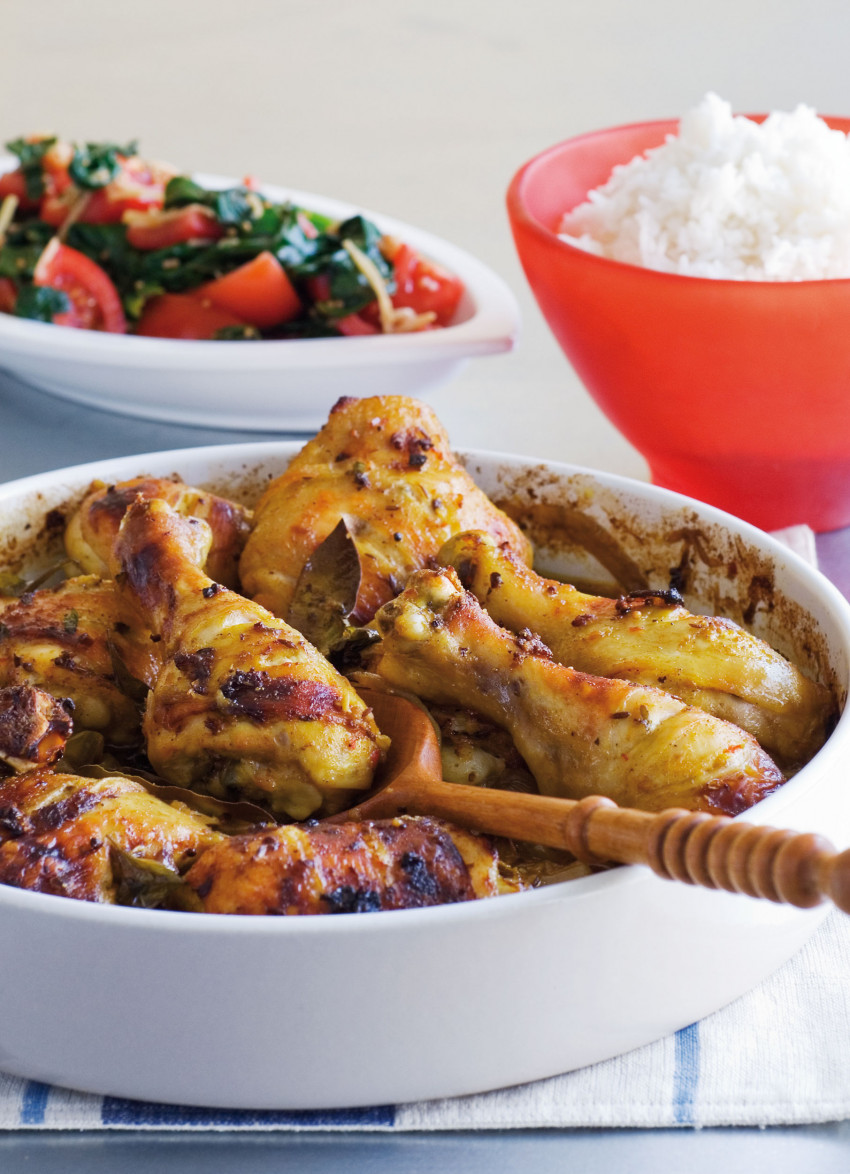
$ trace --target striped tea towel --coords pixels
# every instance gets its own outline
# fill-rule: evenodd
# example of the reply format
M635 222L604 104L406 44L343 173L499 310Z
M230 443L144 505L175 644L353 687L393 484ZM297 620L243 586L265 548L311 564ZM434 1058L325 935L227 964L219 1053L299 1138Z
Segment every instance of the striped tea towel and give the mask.
M157 1104L84 1094L0 1074L0 1129L131 1129L283 1131L419 1131L567 1127L644 1127L803 1124L850 1118L850 917L833 912L802 951L757 988L720 1011L670 1037L611 1060L572 1073L492 1093L446 1100L335 1111L263 1111L219 1110ZM815 562L814 537L808 527L795 527L778 535L808 561Z
M260 1111L220 1110L155 1104L78 1093L8 1076L0 1076L0 1129L105 1129L219 1131L417 1131L570 1127L642 1127L803 1124L850 1118L850 916L833 912L802 951L756 989L720 1011L670 1037L611 1060L569 1074L492 1093L448 1100L335 1111Z

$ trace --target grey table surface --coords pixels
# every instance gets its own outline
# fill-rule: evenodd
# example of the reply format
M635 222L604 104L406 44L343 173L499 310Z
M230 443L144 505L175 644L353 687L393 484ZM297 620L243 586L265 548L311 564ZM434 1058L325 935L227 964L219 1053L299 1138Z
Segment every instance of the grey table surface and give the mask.
M0 1171L9 1174L26 1171L36 1174L97 1174L101 1171L179 1171L183 1174L237 1170L244 1174L286 1170L379 1172L458 1171L468 1173L525 1170L546 1174L569 1167L584 1174L640 1174L659 1170L692 1174L751 1174L770 1169L773 1174L846 1172L850 1163L850 1121L819 1125L768 1129L640 1130L561 1130L436 1134L270 1134L130 1132L120 1133L0 1132ZM0 481L112 456L270 438L252 433L172 426L94 411L38 392L0 373ZM846 595L850 596L850 529L817 536L820 566Z
M7 1174L101 1174L105 1172L179 1174L263 1174L282 1171L316 1174L350 1170L362 1174L462 1174L500 1174L504 1171L549 1174L569 1170L577 1174L760 1174L847 1174L850 1123L811 1127L688 1131L624 1131L571 1130L423 1135L243 1135L81 1134L0 1135L0 1168Z

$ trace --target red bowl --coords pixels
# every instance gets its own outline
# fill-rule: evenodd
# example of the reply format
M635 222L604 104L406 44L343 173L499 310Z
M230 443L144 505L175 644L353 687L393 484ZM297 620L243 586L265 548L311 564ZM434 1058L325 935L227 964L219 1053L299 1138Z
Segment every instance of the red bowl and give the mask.
M706 279L668 274L595 256L560 240L556 231L564 213L585 200L588 192L606 181L613 167L660 143L679 128L674 120L629 125L586 134L557 145L532 159L515 174L506 199L519 259L544 316L571 363L607 417L647 459L654 482L723 508L768 530L803 522L820 531L850 525L850 280L759 282ZM848 133L850 118L826 118L829 125Z

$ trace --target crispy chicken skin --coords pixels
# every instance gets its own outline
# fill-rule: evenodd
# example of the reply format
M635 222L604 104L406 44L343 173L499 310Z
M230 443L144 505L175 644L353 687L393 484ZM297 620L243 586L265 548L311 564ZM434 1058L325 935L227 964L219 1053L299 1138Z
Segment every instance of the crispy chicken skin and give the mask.
M39 590L16 597L0 597L0 686L32 685L45 690L57 698L69 698L73 702L75 728L101 731L111 745L124 746L137 744L140 737L140 716L136 703L124 694L116 681L114 655L119 655L133 675L143 679L149 671L149 653L140 649L149 643L144 633L139 648L129 639L122 607L112 584L90 575L68 579L56 588Z
M65 545L67 554L83 571L103 577L107 577L110 558L124 513L136 498L164 500L182 515L198 517L207 522L212 532L212 542L205 568L211 579L230 587L238 587L237 569L239 556L250 528L250 512L244 507L208 492L191 487L176 479L139 477L125 482L109 485L99 481L93 482L88 492L66 526Z
M66 743L73 730L71 714L73 706L69 701L61 702L48 693L29 685L14 685L0 689L0 762L15 771L51 766L61 757Z
M178 803L170 804L148 793L140 783L120 776L92 779L34 769L0 782L0 883L93 902L114 903L116 898L115 848L141 860L157 862L176 872L224 837L210 827L208 819Z
M503 890L494 853L487 840L432 819L406 816L388 820L265 829L228 839L205 853L186 874L185 881L194 890L205 913L280 915L346 913L423 907L491 896Z
M550 649L555 659L580 671L660 688L748 731L787 768L802 765L822 746L833 707L828 690L806 677L775 650L728 619L695 615L664 593L636 593L614 599L583 594L571 586L542 578L484 532L469 532L450 538L439 554L439 563L455 568L464 587L471 591L497 623L516 632L531 628Z
M379 733L372 715L348 682L300 634L265 609L212 581L200 568L210 537L205 522L181 517L166 502L138 500L127 511L116 543L114 565L121 591L136 607L143 623L159 637L160 668L147 702L143 725L149 759L157 772L169 781L226 799L245 798L261 804L276 816L303 819L316 812L333 813L350 805L356 792L368 789L387 740Z
M467 706L506 726L544 794L575 798L599 793L625 806L657 811L676 806L730 816L747 808L783 783L783 775L751 735L657 689L584 674L554 662L545 646L532 634L513 635L498 627L470 593L464 591L454 570L415 572L404 592L377 612L376 623L382 638L371 653L371 667L389 683L437 703Z
M491 532L498 542L507 543L520 559L530 560L530 544L519 528L484 495L453 455L446 432L432 411L416 400L403 397L375 397L363 399L343 398L335 405L325 426L296 456L286 471L267 488L257 507L254 526L239 564L244 592L275 613L287 618L298 576L316 548L344 517L360 554L362 577L353 618L358 623L367 623L379 606L399 593L411 571L429 564L443 543L455 532L473 528Z

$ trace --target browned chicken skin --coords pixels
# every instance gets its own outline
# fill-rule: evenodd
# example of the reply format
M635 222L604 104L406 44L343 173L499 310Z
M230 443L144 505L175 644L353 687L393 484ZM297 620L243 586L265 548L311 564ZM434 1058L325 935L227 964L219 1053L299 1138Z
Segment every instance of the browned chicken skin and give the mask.
M407 816L389 820L266 829L232 838L205 853L186 874L186 883L194 890L205 913L292 915L363 912L421 907L469 900L517 888L499 877L495 855L485 839L432 819Z
M636 593L616 599L583 594L570 585L542 578L483 532L470 532L450 538L439 554L440 563L454 567L464 587L473 592L495 622L514 631L533 630L549 648L556 660L584 672L660 688L748 731L787 768L803 765L822 745L833 706L828 690L808 678L771 647L730 620L693 614L664 593Z
M181 515L202 518L210 527L213 540L204 566L211 579L230 587L238 587L237 565L250 527L250 511L240 505L208 492L191 487L176 479L140 477L128 481L110 485L98 481L93 483L86 496L72 516L65 530L65 551L84 571L106 578L122 518L130 504L138 498L164 500Z
M722 814L737 814L781 785L783 775L750 735L659 690L584 674L554 662L545 646L529 633L517 637L498 627L470 593L464 591L454 570L415 572L401 596L382 607L375 619L382 638L370 654L370 666L389 683L437 703L467 706L506 726L544 794L575 798L599 793L625 806L657 811L676 806Z
M35 769L1 781L0 790L0 883L98 903L115 903L117 895L116 851L139 860L155 862L176 873L204 850L223 838L205 817L179 804L169 804L148 793L141 784L121 776L93 779Z
M143 726L149 759L158 773L171 782L226 798L245 798L261 804L278 817L304 818L320 810L328 814L349 806L355 793L368 788L386 742L368 709L345 678L298 633L262 607L218 585L200 569L210 537L206 523L178 516L165 502L139 500L126 513L116 546L114 565L124 595L134 603L144 623L159 637L160 669L148 698Z
M367 623L379 606L398 593L412 570L428 565L449 536L472 527L492 533L498 542L507 542L520 559L530 560L530 544L516 525L487 498L453 456L446 432L431 410L415 400L402 397L377 397L339 400L325 426L292 461L287 470L266 489L255 511L255 525L239 564L244 592L279 616L287 617L299 574L314 551L344 517L361 558L362 577L353 618L358 623Z
M141 783L118 775L95 779L32 769L0 782L0 883L98 903L160 904L199 912L262 915L365 912L430 906L517 891L523 882L500 872L497 855L487 839L427 818L403 817L392 820L262 828L228 838L213 827L211 818L149 793Z
M129 639L123 610L112 584L89 575L68 579L55 589L43 589L20 596L0 598L0 686L29 684L45 690L57 698L69 698L73 701L75 728L102 732L109 743L119 746L136 745L140 737L140 715L136 703L123 692L116 679L116 655L126 666L131 675L144 679L149 670L147 633L141 633L140 647Z
M200 912L269 915L364 912L430 906L518 891L523 883L500 873L496 854L487 839L429 818L403 817L392 820L264 828L228 838L210 825L212 820L179 802L164 802L135 781L121 776L92 779L33 769L0 782L0 883L98 903L159 903ZM140 873L136 883L149 899L136 901L126 871L135 865ZM163 872L171 879L161 891L150 887L162 883ZM145 871L150 864L161 866L155 873Z
M53 765L61 756L73 729L71 713L74 705L69 701L61 702L48 693L29 685L17 685L0 688L0 761L16 772Z

